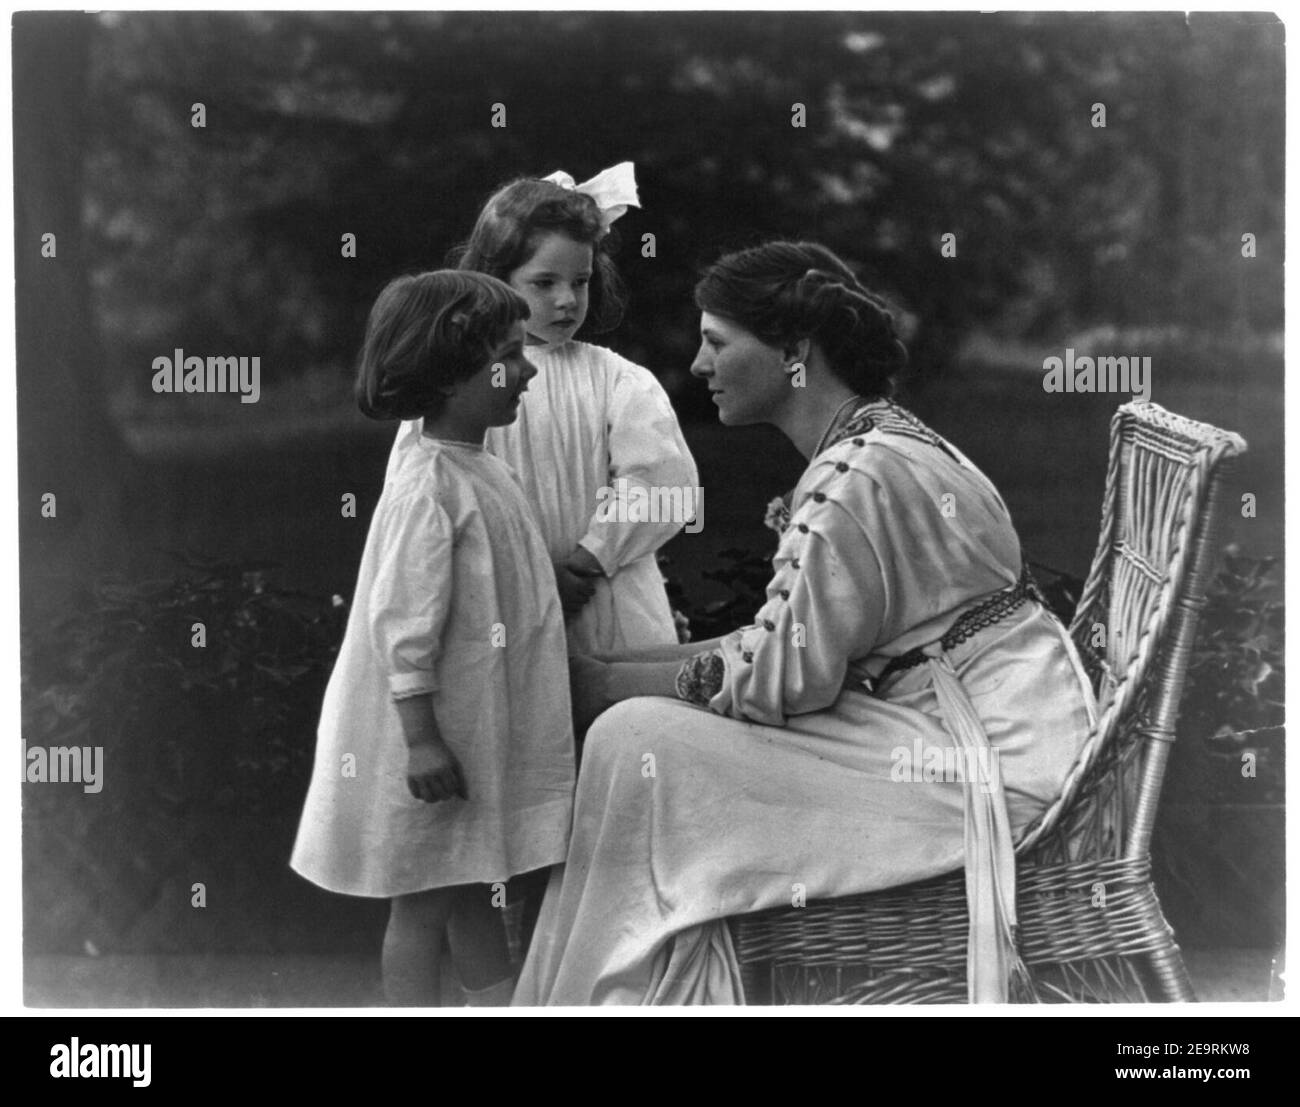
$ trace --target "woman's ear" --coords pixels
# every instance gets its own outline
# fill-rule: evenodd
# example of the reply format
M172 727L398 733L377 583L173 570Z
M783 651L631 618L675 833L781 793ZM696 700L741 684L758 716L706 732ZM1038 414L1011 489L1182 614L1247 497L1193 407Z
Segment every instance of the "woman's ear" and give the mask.
M783 358L787 372L794 372L794 366L801 364L807 367L812 347L811 339L804 337L792 343L787 343L783 349Z

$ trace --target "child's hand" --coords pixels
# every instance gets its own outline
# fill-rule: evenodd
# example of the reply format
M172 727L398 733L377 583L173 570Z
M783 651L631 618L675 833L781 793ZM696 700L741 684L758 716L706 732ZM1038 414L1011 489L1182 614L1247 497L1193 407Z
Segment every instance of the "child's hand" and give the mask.
M410 745L408 752L407 784L412 796L425 802L434 803L457 796L463 799L468 798L460 765L454 754L442 739L418 742Z
M567 620L578 614L594 594L595 584L592 578L578 575L571 570L566 563L557 563L555 567L556 581L564 614Z
M578 546L565 561L565 566L577 576L593 578L605 576L604 569L598 559L584 547Z
M564 561L556 565L557 585L566 619L577 615L594 594L596 579L605 575L599 561L585 548L578 546Z

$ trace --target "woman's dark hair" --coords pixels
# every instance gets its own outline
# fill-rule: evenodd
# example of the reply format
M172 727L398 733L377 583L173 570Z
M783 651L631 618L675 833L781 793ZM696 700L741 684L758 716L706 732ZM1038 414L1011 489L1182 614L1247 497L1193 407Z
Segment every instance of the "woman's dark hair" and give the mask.
M814 243L778 241L727 254L706 270L695 288L695 303L700 309L733 321L770 345L781 346L808 337L823 350L835 375L860 395L871 399L892 396L895 377L907 364L907 349L896 335L892 315L885 301L862 285L847 264L827 248Z
M444 387L469 378L485 367L493 351L502 343L511 325L529 316L528 303L505 283L484 274L446 269L399 277L384 287L371 310L360 357L355 393L360 410L368 417L381 420L405 420L436 413L444 401Z
M599 208L590 196L541 179L518 179L498 189L486 202L465 245L453 254L459 269L486 273L503 280L531 258L543 237L556 231L593 248L593 272L589 290L589 307L584 329L598 334L614 329L623 318L624 290L610 253L616 244L616 237L602 227Z

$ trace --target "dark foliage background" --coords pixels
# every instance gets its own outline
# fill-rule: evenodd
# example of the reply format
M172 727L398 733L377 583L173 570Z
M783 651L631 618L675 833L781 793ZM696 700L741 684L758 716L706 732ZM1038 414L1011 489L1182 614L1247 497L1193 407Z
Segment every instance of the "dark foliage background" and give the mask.
M1040 339L1092 325L1185 327L1243 337L1280 325L1282 126L1280 28L1237 17L1085 15L649 14L154 14L102 17L91 45L87 216L102 330L118 366L139 366L181 335L195 349L258 351L279 379L346 369L374 292L398 270L435 265L465 234L484 196L505 179L566 167L581 177L624 157L636 160L646 205L621 223L625 266L637 297L619 345L678 385L694 349L690 289L697 267L724 248L776 236L808 235L841 248L913 314L917 364L940 368L973 324ZM1240 265L1240 227L1267 243L1253 265ZM339 236L358 235L356 261L340 260ZM957 263L937 250L944 232L957 235ZM207 127L191 127L190 102L206 104ZM805 104L811 124L792 128L792 104ZM507 106L507 127L489 126L493 103ZM1093 102L1107 104L1107 127L1091 126ZM644 232L656 234L656 257L640 257Z

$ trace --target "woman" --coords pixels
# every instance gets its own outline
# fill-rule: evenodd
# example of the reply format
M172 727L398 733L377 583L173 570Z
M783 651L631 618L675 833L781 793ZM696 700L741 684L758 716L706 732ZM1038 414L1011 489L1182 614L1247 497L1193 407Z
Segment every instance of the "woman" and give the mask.
M907 355L883 306L833 253L815 244L776 242L726 256L708 270L696 289L703 343L691 371L706 381L725 425L771 422L786 434L810 463L794 491L766 599L753 624L714 641L578 662L573 668L576 710L590 718L567 864L554 873L514 1003L743 1003L739 972L724 919L743 912L895 886L965 867L972 922L968 962L972 1001L1004 1001L1015 969L1013 840L1057 794L1096 716L1091 689L1066 631L1032 594L1007 509L993 486L963 455L888 398Z

